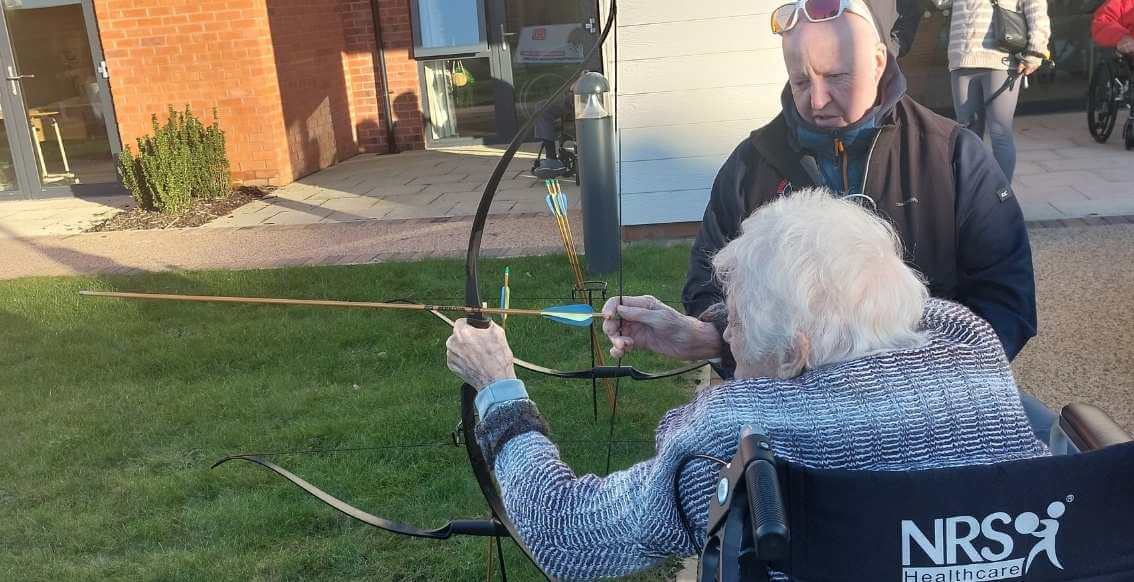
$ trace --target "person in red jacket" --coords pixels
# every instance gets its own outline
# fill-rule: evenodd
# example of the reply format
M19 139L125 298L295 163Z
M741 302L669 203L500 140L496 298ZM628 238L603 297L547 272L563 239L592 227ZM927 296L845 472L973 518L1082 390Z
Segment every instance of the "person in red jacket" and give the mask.
M1093 40L1102 47L1115 48L1121 53L1128 56L1134 56L1134 0L1107 0L1095 13L1091 27Z

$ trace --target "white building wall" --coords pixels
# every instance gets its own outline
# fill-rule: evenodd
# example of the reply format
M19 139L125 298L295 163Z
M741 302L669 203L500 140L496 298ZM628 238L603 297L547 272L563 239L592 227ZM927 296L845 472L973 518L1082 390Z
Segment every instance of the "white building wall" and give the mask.
M769 32L770 11L785 0L620 0L617 31L618 63L614 68L612 50L605 51L608 72L616 70L618 95L617 122L620 145L624 225L633 225L696 221L701 219L717 169L735 147L747 134L771 120L779 110L779 95L787 79L777 38Z

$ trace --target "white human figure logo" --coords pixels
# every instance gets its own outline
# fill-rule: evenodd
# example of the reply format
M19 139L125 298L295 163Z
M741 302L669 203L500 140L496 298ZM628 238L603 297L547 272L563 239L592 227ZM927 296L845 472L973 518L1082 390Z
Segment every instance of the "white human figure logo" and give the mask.
M1036 536L1039 540L1031 550L1026 561L1024 571L1028 571L1033 560L1041 552L1045 553L1049 561L1059 569L1064 569L1056 555L1055 543L1059 528L1058 519L1065 513L1066 507L1061 501L1055 501L1048 505L1047 510L1048 519L1040 519L1035 513L1029 512L1022 513L1016 518L1014 526L1018 533ZM1041 530L1040 524L1044 526Z

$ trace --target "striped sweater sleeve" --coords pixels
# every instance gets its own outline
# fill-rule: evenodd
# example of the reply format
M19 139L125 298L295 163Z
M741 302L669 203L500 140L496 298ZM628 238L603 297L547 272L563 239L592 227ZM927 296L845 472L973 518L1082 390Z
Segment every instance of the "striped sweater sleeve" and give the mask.
M1051 36L1051 27L1047 0L1023 0L1024 15L1028 25L1028 51L1039 53L1049 55L1049 44ZM1040 58L1030 56L1026 59L1029 63L1037 66L1042 62Z
M1005 60L1007 53L998 48L992 30L994 10L992 0L949 0L945 2L934 1L940 7L951 7L950 30L948 53L950 70L969 68L983 68L1006 71L1009 67ZM1046 54L1051 36L1051 26L1047 11L1047 0L999 0L999 4L1007 9L1023 13L1028 27L1029 37L1028 50ZM1028 57L1029 62L1037 66L1041 60L1034 57Z
M671 482L677 464L672 461L677 449L675 435L663 425L657 433L658 456L602 478L592 474L579 476L561 459L557 447L539 430L525 432L500 443L478 425L478 440L485 448L500 447L493 467L507 511L540 566L557 579L580 580L622 576L651 567L669 556L691 554L692 546L677 516ZM509 423L507 417L516 415L516 408L534 410L535 405L530 399L509 402L493 408L479 424L489 426ZM693 522L703 522L701 514ZM708 490L702 495L707 500Z

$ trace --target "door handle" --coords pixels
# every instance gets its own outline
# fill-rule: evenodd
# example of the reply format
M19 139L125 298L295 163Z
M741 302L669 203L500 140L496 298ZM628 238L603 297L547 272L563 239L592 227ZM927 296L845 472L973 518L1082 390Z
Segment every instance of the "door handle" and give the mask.
M8 74L6 78L11 84L11 90L13 95L19 95L19 81L30 78L35 78L35 74L17 74L13 66L9 65L7 69Z
M17 74L13 66L9 65L7 68L7 80L12 81L18 81L27 78L35 78L35 74Z
M518 36L518 33L513 33L507 32L504 24L500 24L499 29L502 40L506 40L510 37L514 37Z

